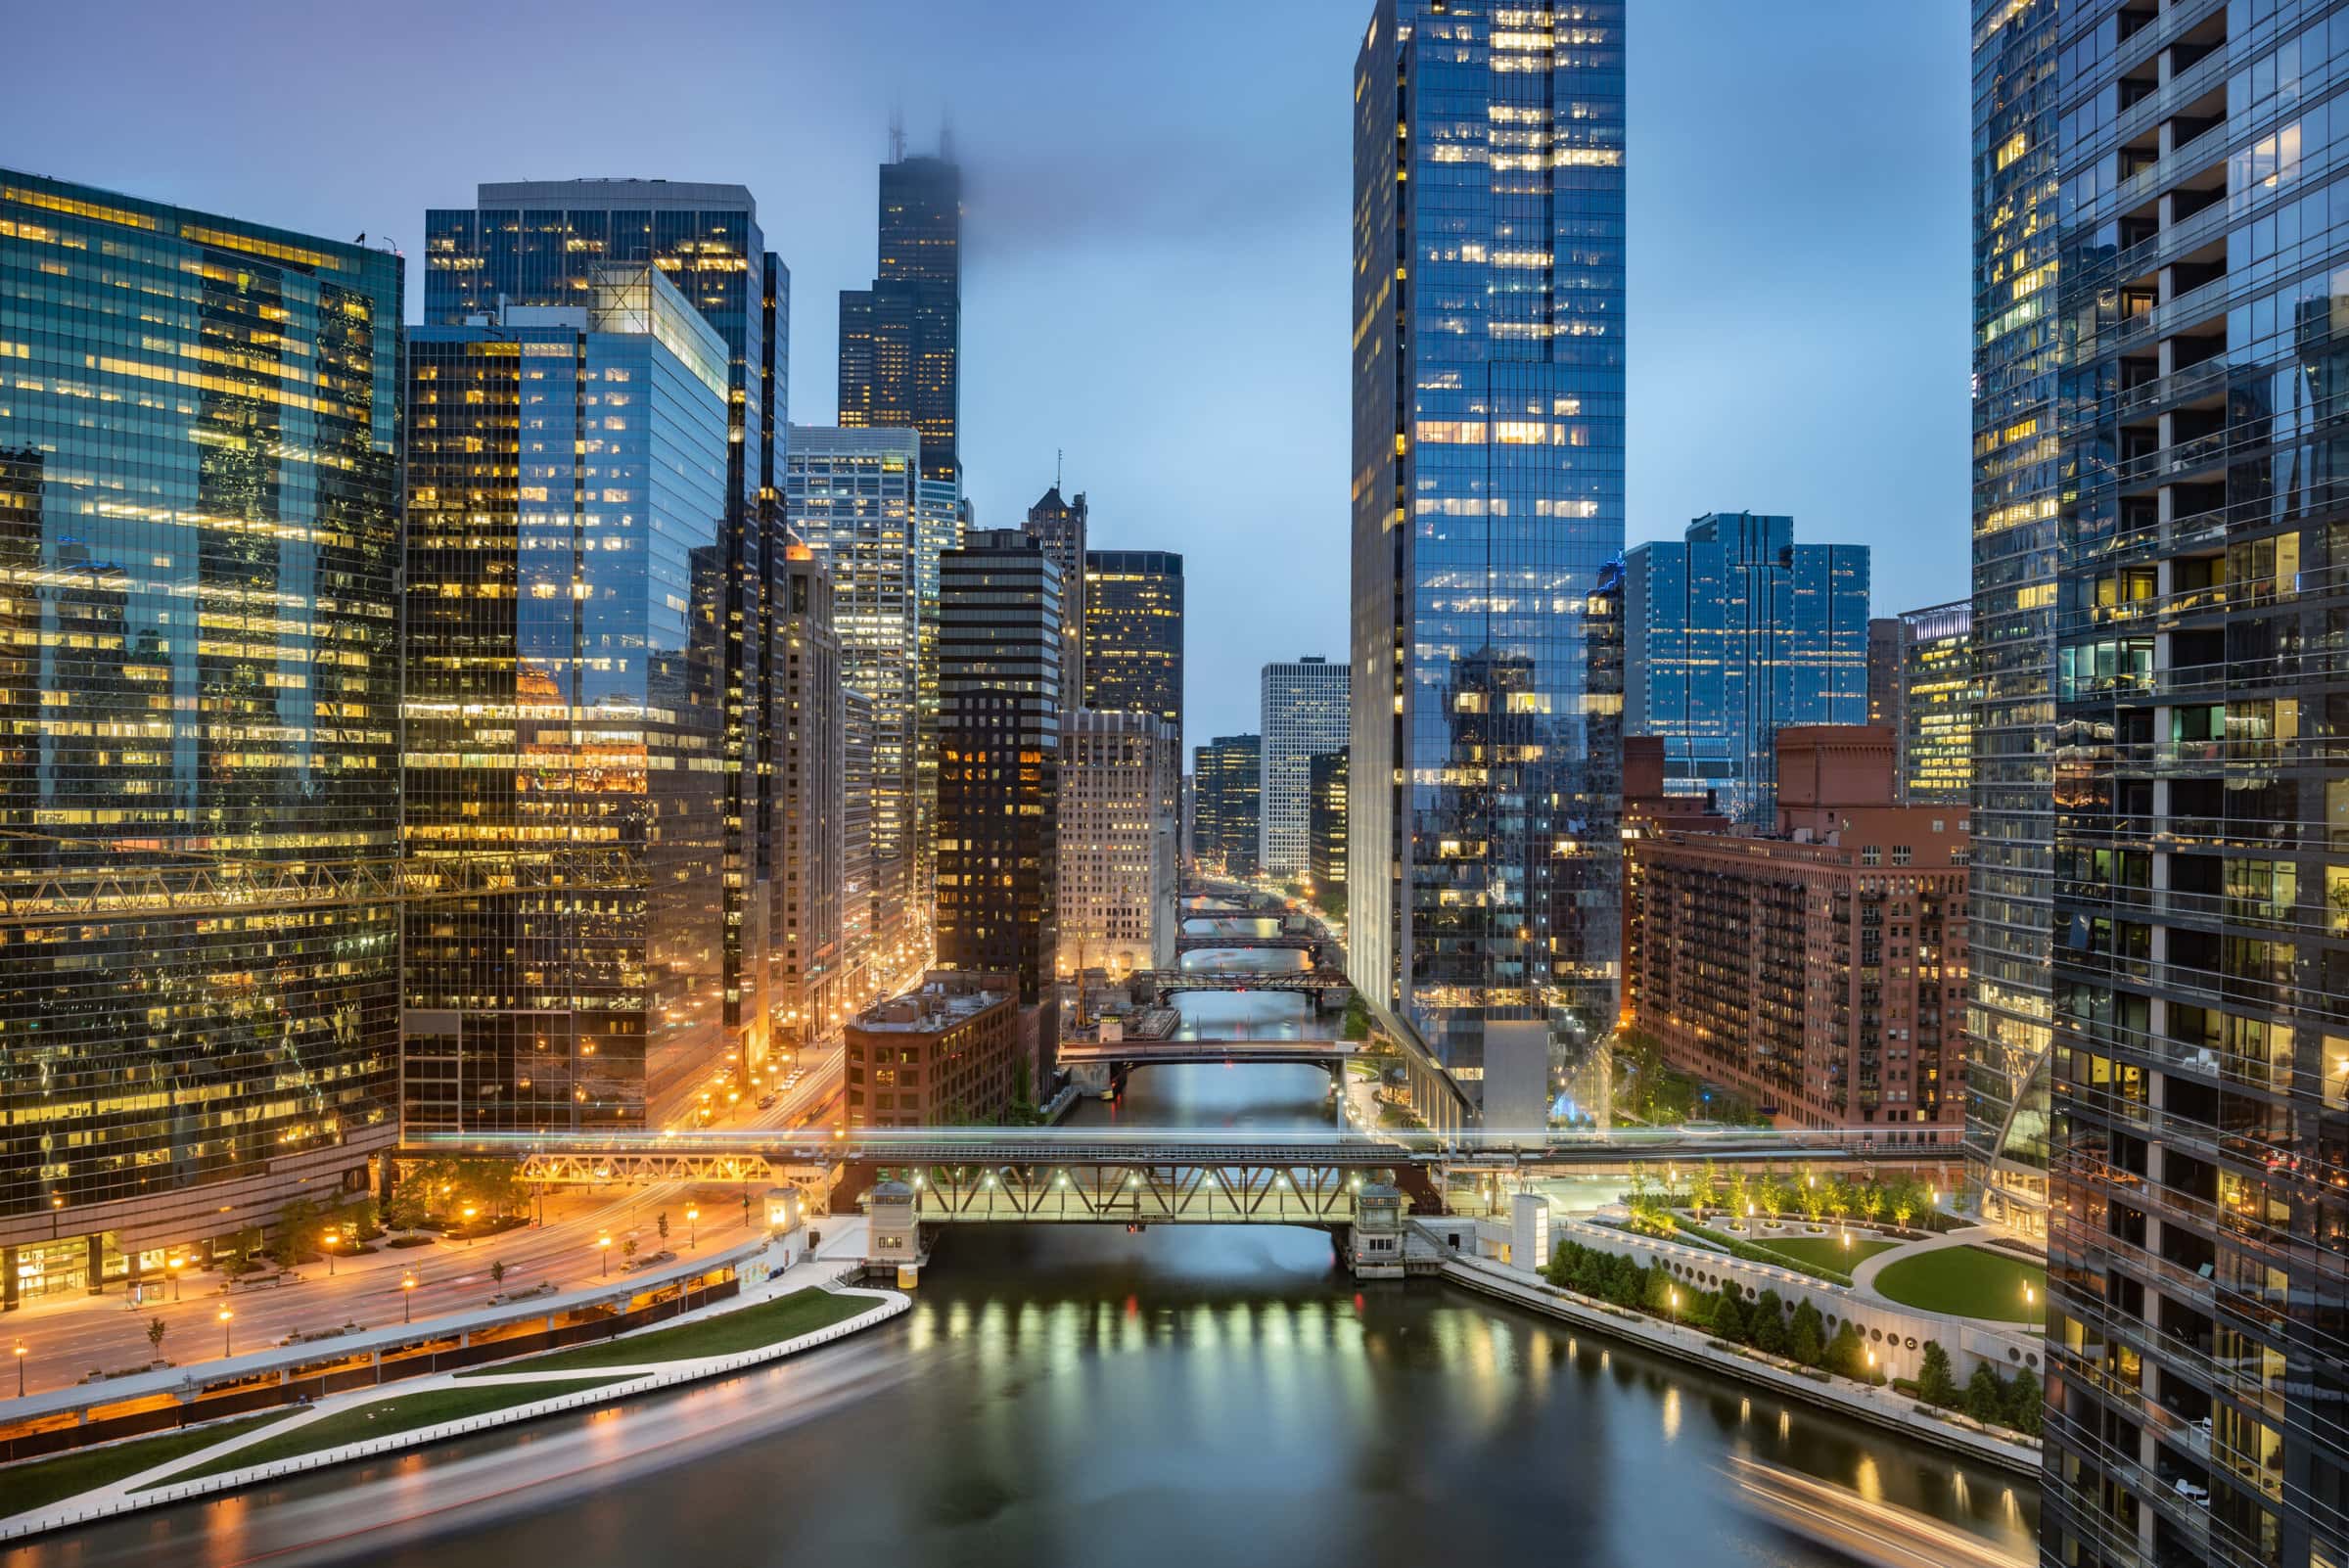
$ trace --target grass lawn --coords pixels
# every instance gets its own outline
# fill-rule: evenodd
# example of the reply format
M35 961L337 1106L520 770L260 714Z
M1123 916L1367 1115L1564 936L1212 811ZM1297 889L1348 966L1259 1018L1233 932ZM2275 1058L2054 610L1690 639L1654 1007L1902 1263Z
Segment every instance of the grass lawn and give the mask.
M877 1305L873 1298L842 1296L810 1286L770 1302L697 1321L552 1353L510 1363L459 1373L460 1377L495 1376L518 1371L534 1372L627 1365L738 1354L771 1345L853 1317Z
M1945 1247L1888 1264L1873 1279L1873 1289L1890 1300L1921 1309L2006 1321L2039 1323L2045 1320L2046 1286L2044 1267L1981 1247Z
M617 1378L580 1378L529 1383L441 1389L372 1402L332 1414L167 1477L143 1491L269 1463L347 1444L361 1442L483 1414L614 1382Z
M1861 1262L1878 1253L1890 1250L1900 1244L1854 1234L1850 1247L1844 1246L1836 1234L1831 1233L1823 1236L1773 1237L1760 1239L1755 1244L1813 1265L1849 1271Z
M0 1471L0 1517L34 1510L164 1463L282 1417L287 1411L274 1411L28 1462Z

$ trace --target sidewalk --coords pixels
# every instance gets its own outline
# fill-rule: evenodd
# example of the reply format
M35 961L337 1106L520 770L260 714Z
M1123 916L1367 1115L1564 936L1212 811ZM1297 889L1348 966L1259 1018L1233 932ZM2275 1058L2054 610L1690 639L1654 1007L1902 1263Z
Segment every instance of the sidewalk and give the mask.
M276 1421L233 1432L208 1447L176 1453L161 1462L56 1503L0 1520L0 1542L103 1517L234 1489L268 1479L437 1442L442 1439L636 1396L782 1359L869 1328L910 1309L911 1299L896 1291L848 1286L841 1276L862 1261L861 1220L825 1230L826 1244L817 1254L766 1279L764 1250L746 1261L743 1293L699 1313L666 1320L609 1343L709 1321L810 1287L872 1301L870 1309L845 1320L776 1343L730 1355L599 1365L591 1375L606 1379L594 1388L576 1390L583 1374L570 1370L500 1372L495 1365L412 1379L392 1390L370 1388L326 1399ZM524 1387L542 1382L564 1385L566 1393L460 1419L318 1451L159 1488L156 1484L337 1415L385 1401L443 1390Z

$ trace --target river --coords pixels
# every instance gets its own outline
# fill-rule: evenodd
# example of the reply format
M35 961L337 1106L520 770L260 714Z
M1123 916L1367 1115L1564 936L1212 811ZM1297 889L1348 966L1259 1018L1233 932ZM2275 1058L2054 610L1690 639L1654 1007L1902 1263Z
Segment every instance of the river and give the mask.
M2034 1487L1431 1281L1358 1286L1335 1263L1329 1237L1298 1228L1049 1227L961 1229L944 1238L907 1315L846 1343L734 1379L93 1527L6 1554L8 1567L358 1563L393 1568L877 1562L906 1568L996 1564L1193 1568L1228 1563L1397 1568L1495 1554L1605 1568L1743 1564L1818 1568L1842 1560L1779 1533L1747 1510L1723 1469L1734 1453L1766 1459L1943 1518L2026 1553L2038 1503ZM1120 1104L1085 1103L1081 1119L1174 1126L1321 1125L1328 1076L1313 1066L1142 1069ZM1189 996L1183 1009L1211 1027L1302 1028L1297 997L1261 994Z

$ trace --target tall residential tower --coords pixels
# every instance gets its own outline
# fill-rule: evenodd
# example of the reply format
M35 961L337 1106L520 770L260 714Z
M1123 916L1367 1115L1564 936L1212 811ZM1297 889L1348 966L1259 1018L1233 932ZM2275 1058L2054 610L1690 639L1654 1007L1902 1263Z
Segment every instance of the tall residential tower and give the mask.
M1264 665L1260 677L1261 763L1258 827L1258 864L1272 877L1296 878L1309 872L1311 844L1312 759L1318 754L1344 750L1348 743L1349 671L1316 656Z

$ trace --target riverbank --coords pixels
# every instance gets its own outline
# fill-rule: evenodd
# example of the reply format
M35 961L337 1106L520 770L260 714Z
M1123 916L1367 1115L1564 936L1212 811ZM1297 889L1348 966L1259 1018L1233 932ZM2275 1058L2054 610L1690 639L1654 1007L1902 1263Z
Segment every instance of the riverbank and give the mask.
M2035 1477L2041 1469L2041 1449L1942 1415L1923 1412L1911 1397L1820 1374L1815 1376L1739 1350L1723 1348L1704 1330L1666 1322L1577 1296L1525 1271L1487 1260L1448 1255L1438 1274L1450 1283L1765 1388L1769 1391L2021 1474Z
M390 1391L374 1387L325 1399L262 1419L235 1419L0 1468L0 1498L40 1494L46 1466L73 1465L63 1474L92 1483L0 1517L0 1543L249 1485L716 1377L784 1359L878 1325L909 1310L911 1300L898 1291L851 1287L840 1281L860 1268L837 1259L804 1261L763 1280L762 1254L753 1254L743 1271L760 1283L718 1304L593 1346L412 1379ZM759 1345L760 1314L773 1314L783 1337ZM593 1374L582 1377L571 1361L591 1360ZM380 1421L399 1428L380 1437L367 1434ZM801 1319L822 1323L805 1332L787 1333ZM643 1360L627 1359L631 1343L644 1346ZM320 1446L308 1449L302 1435L314 1429Z

